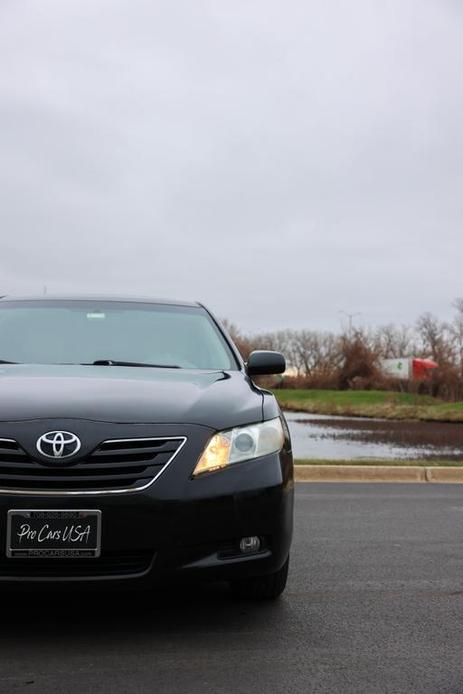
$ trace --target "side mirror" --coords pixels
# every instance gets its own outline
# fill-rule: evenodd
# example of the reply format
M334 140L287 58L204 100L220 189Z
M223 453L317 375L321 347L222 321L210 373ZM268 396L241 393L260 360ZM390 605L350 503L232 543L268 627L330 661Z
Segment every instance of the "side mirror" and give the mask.
M281 353L272 351L260 350L256 350L251 353L246 364L246 371L249 376L270 375L283 373L286 369L286 363L285 358Z

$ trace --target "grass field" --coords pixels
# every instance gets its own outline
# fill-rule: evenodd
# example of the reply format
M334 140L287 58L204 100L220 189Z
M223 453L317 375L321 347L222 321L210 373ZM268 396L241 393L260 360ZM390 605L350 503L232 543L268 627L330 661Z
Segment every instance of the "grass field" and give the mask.
M303 390L289 389L276 389L274 393L283 409L319 414L370 417L390 419L405 419L431 421L463 421L463 402L450 403L428 396L372 390L368 391Z

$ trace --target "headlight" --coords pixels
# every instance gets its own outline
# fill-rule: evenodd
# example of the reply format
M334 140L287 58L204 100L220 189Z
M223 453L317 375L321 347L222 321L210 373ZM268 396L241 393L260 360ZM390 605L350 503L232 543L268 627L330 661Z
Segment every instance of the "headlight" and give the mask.
M279 417L259 424L235 428L230 430L219 432L212 437L198 462L192 476L197 476L203 473L218 470L232 464L266 455L281 450L284 442L284 433Z

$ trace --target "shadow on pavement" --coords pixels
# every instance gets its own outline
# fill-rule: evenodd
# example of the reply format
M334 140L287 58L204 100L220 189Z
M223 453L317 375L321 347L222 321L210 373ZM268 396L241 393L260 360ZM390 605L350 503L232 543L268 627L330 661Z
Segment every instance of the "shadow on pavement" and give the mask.
M180 585L171 588L161 587L152 592L124 591L102 589L89 591L83 590L8 590L3 593L2 629L8 633L10 639L20 638L22 642L29 640L36 642L37 637L56 637L58 631L62 638L78 640L84 636L93 640L103 637L107 639L121 633L156 635L177 632L194 634L200 631L219 631L257 629L260 621L268 623L269 613L278 612L281 605L281 601L256 603L235 598L226 584Z

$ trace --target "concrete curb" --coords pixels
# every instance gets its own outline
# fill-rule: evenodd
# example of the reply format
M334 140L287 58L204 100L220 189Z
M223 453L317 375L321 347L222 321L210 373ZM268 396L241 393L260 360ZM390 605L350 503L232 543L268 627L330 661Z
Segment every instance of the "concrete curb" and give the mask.
M295 481L300 482L407 482L454 483L463 483L463 468L451 467L385 466L359 465L295 465Z
M448 467L436 468L426 467L426 481L437 483L463 483L463 468Z

